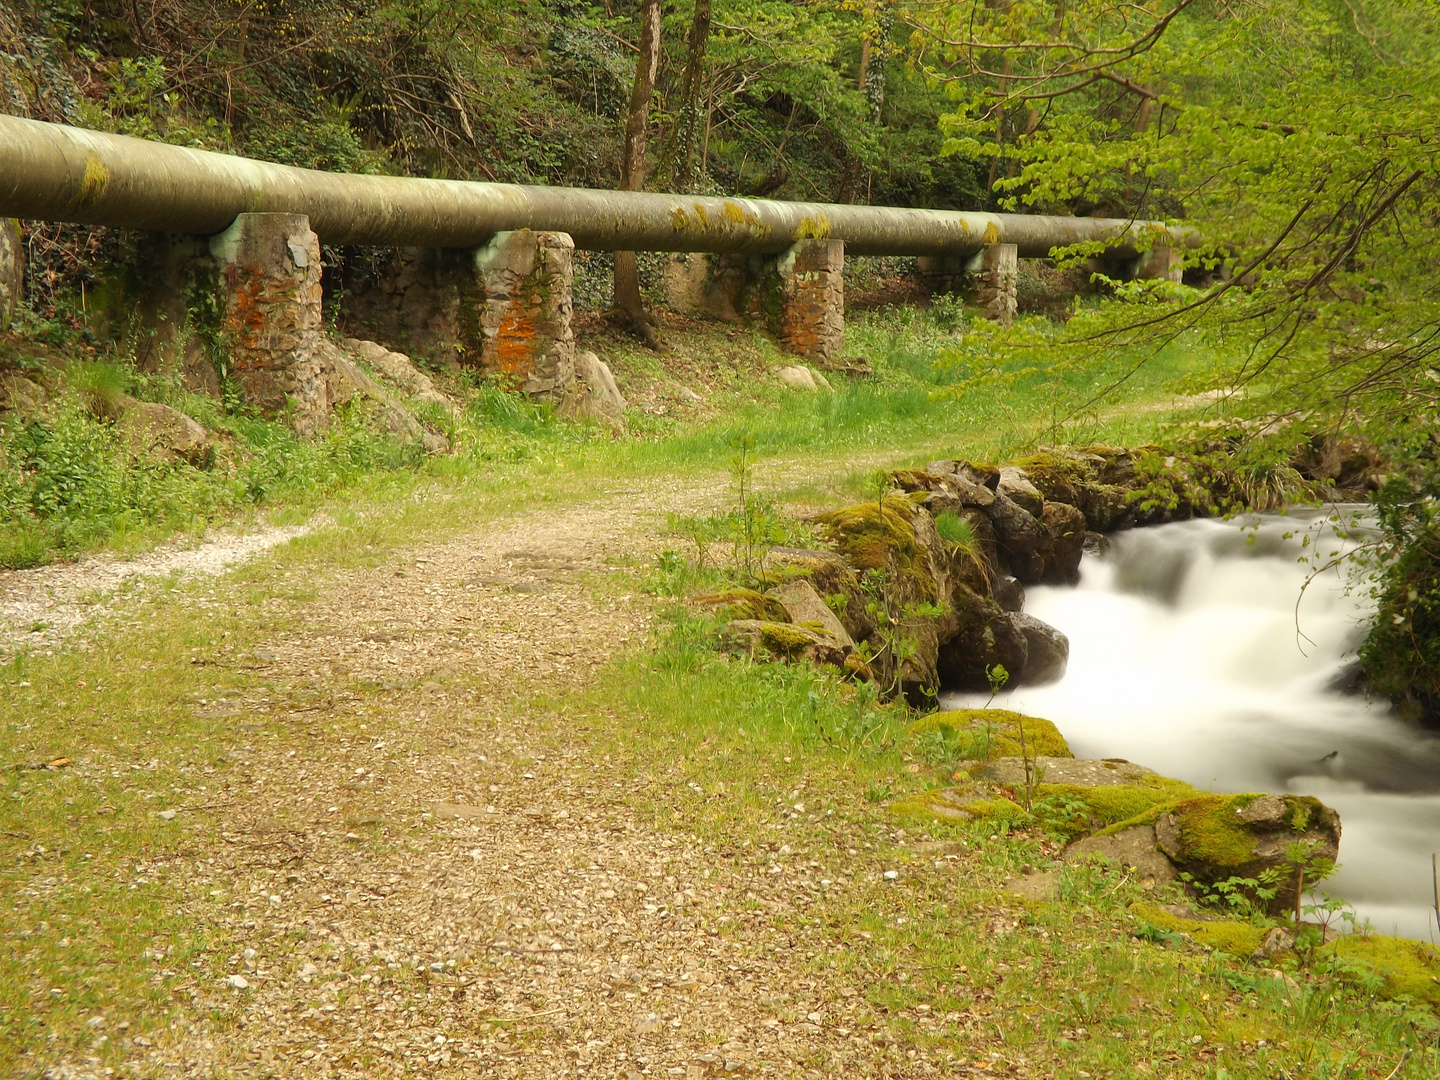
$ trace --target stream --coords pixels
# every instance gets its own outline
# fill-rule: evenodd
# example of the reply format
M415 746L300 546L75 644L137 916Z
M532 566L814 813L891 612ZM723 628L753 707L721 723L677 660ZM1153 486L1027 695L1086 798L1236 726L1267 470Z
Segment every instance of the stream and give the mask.
M1431 853L1440 849L1440 739L1397 719L1386 704L1338 689L1350 674L1374 606L1362 589L1347 592L1344 572L1333 569L1317 577L1296 603L1311 567L1298 561L1303 549L1327 554L1352 541L1325 511L1307 510L1228 521L1195 520L1117 534L1101 555L1085 555L1076 587L1036 587L1027 591L1025 610L1068 634L1071 650L1067 675L1057 683L1000 693L992 704L1054 721L1078 758L1122 757L1210 791L1267 791L1314 795L1339 811L1343 827L1339 871L1321 888L1349 903L1380 932L1434 941ZM944 707L983 706L986 695L951 694ZM1341 507L1352 516L1363 507Z

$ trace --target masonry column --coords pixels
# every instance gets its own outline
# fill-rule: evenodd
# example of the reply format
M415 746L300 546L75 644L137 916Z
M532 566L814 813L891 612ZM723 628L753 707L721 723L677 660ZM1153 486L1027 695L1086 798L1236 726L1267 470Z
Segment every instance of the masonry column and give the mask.
M970 272L977 306L985 317L1007 326L1011 324L1017 311L1018 247L1012 244L985 245L970 262L967 268Z
M771 327L787 351L825 366L841 358L844 349L843 240L808 239L799 241L776 259L775 266L779 281Z
M7 329L23 296L24 289L25 255L23 241L18 222L14 219L0 218L0 333Z
M1137 261L1134 273L1135 279L1164 280L1179 284L1183 279L1183 256L1180 251L1168 245L1155 245L1141 255Z
M483 293L479 307L481 369L513 381L517 388L540 399L560 403L574 377L575 345L571 322L574 241L568 234L524 229L499 233L475 254L476 274Z
M322 356L321 267L319 242L305 215L274 213L244 213L224 232L210 239L210 250L219 264L223 304L221 328L230 348L231 373L239 383L244 399L271 416L289 415L292 427L301 435L310 435L326 424L329 409L326 370Z

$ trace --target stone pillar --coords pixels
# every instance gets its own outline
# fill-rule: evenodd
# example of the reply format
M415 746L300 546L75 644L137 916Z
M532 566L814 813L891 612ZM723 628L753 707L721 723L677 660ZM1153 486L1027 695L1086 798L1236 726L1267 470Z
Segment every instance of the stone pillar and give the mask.
M775 267L778 277L777 297L772 314L772 328L785 350L826 367L840 359L844 350L843 241L810 239L799 241L776 259Z
M0 218L0 333L7 329L24 294L25 252L18 221L7 218Z
M480 364L483 370L504 377L529 394L559 404L574 376L575 346L571 322L574 243L569 234L523 229L500 233L475 253L475 272L483 293L479 306Z
M224 232L210 239L210 250L219 264L223 305L220 327L230 349L230 373L238 382L245 400L271 416L288 415L297 434L310 435L327 423L329 406L326 369L321 350L323 338L320 245L305 215L274 213L244 213Z
M968 268L972 276L976 303L985 317L1007 326L1011 324L1017 311L1018 247L1012 244L985 245L970 262Z
M1155 245L1141 255L1136 262L1133 274L1134 278L1145 280L1164 280L1179 284L1183 279L1183 256L1180 251L1168 245Z

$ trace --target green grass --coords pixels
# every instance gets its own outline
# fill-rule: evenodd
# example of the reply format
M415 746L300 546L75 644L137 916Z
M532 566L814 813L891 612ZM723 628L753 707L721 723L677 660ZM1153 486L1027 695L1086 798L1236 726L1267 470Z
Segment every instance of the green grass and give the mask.
M280 482L249 503L179 498L182 513L131 532L101 521L66 547L47 540L41 557L163 534L262 507L303 515L323 507L329 524L217 582L181 584L130 607L83 651L14 655L0 675L0 765L5 815L0 851L0 1072L15 1075L36 1059L91 1045L85 1022L96 1010L129 1018L133 1036L188 1010L193 988L221 977L236 944L176 906L226 903L198 884L205 872L184 862L216 826L203 808L161 820L158 805L203 805L208 778L243 770L248 753L302 752L319 733L262 718L213 716L196 703L266 692L239 659L281 630L271 598L289 598L299 611L349 568L376 564L419 542L440 542L499 514L584 499L634 480L661 477L677 485L723 477L739 429L755 436L762 492L812 502L863 491L876 462L921 463L949 452L994 459L1032 446L1046 429L1050 398L962 383L934 363L948 331L916 317L884 314L851 322L851 351L869 354L878 376L827 398L795 396L753 381L717 391L716 414L698 424L652 417L638 438L617 441L481 388L471 401L454 456L417 462L372 457L373 437L349 426L318 444L299 444L272 424L230 421ZM583 697L561 701L523 695L514 708L553 714L558 739L580 722L600 752L615 752L637 776L636 803L657 822L725 842L789 843L906 868L903 890L872 882L813 910L831 945L808 962L817 973L852 981L894 1037L966 1051L971 1024L1038 1076L1276 1077L1383 1077L1405 1049L1436 1030L1430 1010L1370 999L1339 973L1304 979L1298 999L1231 959L1136 938L1127 905L1153 896L1104 866L1061 869L1061 904L1027 905L1001 892L1004 879L1050 860L1048 839L996 822L961 827L900 822L886 806L944 782L905 714L820 671L721 658L710 646L705 624L676 616L651 648L618 658ZM1072 429L1078 437L1141 442L1174 414L1139 409L1168 393L1159 369L1126 388L1131 411ZM961 1020L920 1028L909 1009L918 1003ZM856 854L834 850L841 822L862 840ZM1425 1076L1434 1059L1417 1056L1401 1077ZM648 587L663 592L676 567L653 571ZM688 778L714 798L676 798ZM807 813L784 812L802 784ZM632 590L633 573L594 587ZM31 769L62 756L74 765Z

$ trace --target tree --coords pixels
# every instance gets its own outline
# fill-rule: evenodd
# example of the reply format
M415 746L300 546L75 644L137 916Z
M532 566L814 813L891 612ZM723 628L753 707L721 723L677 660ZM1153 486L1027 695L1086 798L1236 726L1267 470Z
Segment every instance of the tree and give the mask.
M638 191L643 189L646 176L646 139L650 106L659 71L661 36L660 31L661 9L660 0L643 0L640 11L640 33L635 75L626 118L620 185L623 190ZM651 316L645 311L640 293L638 267L635 252L614 252L614 303L652 348L659 348L660 342Z

